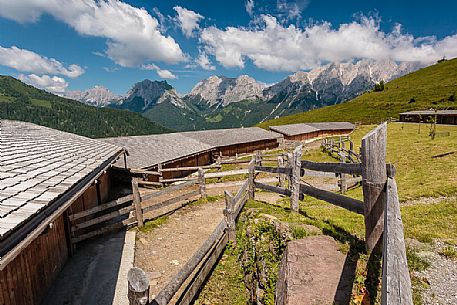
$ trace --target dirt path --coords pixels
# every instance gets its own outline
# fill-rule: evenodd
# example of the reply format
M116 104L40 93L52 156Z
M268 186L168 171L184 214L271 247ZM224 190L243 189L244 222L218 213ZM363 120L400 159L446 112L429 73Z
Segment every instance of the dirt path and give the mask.
M140 267L149 274L151 287L149 292L152 299L169 281L191 257L210 235L223 218L223 210L225 206L225 200L219 200L215 202L199 205L194 205L186 206L178 210L169 216L167 222L149 232L138 232L137 237L135 256L135 266Z

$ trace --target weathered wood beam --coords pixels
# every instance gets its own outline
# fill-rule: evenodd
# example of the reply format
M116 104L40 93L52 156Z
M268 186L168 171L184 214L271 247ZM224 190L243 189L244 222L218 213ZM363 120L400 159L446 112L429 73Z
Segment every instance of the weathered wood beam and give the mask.
M399 304L406 305L413 305L412 297L411 282L408 268L404 236L404 232L396 183L394 179L389 178L387 182L387 199L384 216L383 254L382 261L382 286L381 305L395 305Z
M180 184L176 184L171 186L169 186L163 189L149 194L145 194L141 196L141 201L145 201L157 197L173 192L183 189L196 184L197 183L196 179L191 181L185 182Z
M257 188L263 190L269 191L280 194L284 195L289 196L291 195L291 191L285 188L278 187L263 183L255 181L255 188Z
M299 207L300 185L300 177L301 163L302 151L303 145L298 145L293 152L292 170L291 181L290 210L294 212L299 212Z
M147 213L156 210L160 209L169 205L171 205L180 201L186 200L190 198L194 197L200 194L200 190L194 190L194 191L175 197L165 200L159 203L155 203L150 205L144 206L142 209L143 213Z
M338 194L324 190L319 189L308 185L300 184L300 192L302 193L338 206L359 214L363 214L364 210L363 209L363 202L359 200L348 197Z
M272 173L284 174L289 175L292 173L292 169L288 167L273 167L259 166L255 166L255 170L258 171Z
M138 187L138 178L134 177L132 177L132 184L133 200L133 204L135 211L135 216L137 220L138 227L142 228L144 224L143 222L143 218L141 206L141 198Z
M361 155L362 167L363 187L365 226L365 233L366 247L369 252L373 251L382 235L384 228L384 209L387 198L385 188L387 179L386 160L387 128L387 123L383 123L370 132L362 138ZM376 251L382 250L377 248Z
M95 207L81 212L69 215L68 218L71 222L78 219L97 213L111 208L116 206L121 205L133 200L133 196L132 195L129 195L122 197L104 204Z

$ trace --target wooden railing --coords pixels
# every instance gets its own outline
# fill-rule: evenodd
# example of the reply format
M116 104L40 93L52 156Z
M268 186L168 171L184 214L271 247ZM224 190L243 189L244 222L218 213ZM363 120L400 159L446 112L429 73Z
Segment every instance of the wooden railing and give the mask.
M369 253L376 253L381 250L383 256L382 297L382 304L412 304L411 285L406 257L406 251L397 190L395 179L395 166L386 163L387 124L384 123L366 135L362 140L361 153L359 157L362 162L352 163L347 163L343 160L339 163L322 163L307 161L300 161L302 147L298 146L294 151L286 167L267 167L255 166L253 170L258 171L288 175L289 184L288 188L269 185L261 183L255 181L255 175L251 175L252 183L256 188L290 196L290 209L294 212L298 212L298 199L308 195L346 209L352 212L364 215L366 248ZM320 189L300 182L300 176L304 175L304 170L311 170L337 174L362 175L363 201Z
M247 179L233 197L228 191L225 192L226 206L224 213L225 217L217 226L210 236L186 263L158 293L156 297L147 304L164 305L169 303L172 298L177 300L176 304L190 304L198 292L222 253L228 241L236 242L235 229L235 224L236 220L248 198L249 184ZM143 285L144 289L138 291L130 288L129 295L138 296L130 298L130 304L140 305L140 300L144 300L144 296L148 285ZM134 278L128 278L129 282L128 287L138 287L138 281L148 279L144 277L141 279L133 277Z
M261 166L259 158L253 158L248 165L248 178L234 196L225 191L226 207L224 213L225 217L206 241L187 263L157 295L150 304L166 305L174 297L178 299L177 304L190 304L229 240L235 242L235 226L236 220L247 199L255 199L255 188L289 196L291 212L299 212L299 200L306 196L311 196L364 216L366 245L368 253L375 253L382 250L382 304L412 304L411 284L407 265L405 245L397 189L394 177L396 169L391 165L386 163L386 152L387 124L382 124L365 136L362 140L360 162L354 163L320 163L301 160L302 154L302 146L297 147L292 154L288 155L284 163L278 160L279 167L271 167ZM336 174L361 175L363 183L363 201L308 185L301 181L301 177L305 174L307 170ZM279 186L262 183L256 180L257 172L263 172L279 175ZM192 274L192 278L187 286L182 289L185 282ZM176 296L177 291L183 291L180 295ZM286 188L284 181L289 181Z
M360 154L355 151L353 142L349 136L340 136L339 138L331 137L323 139L321 146L324 152L328 152L332 156L343 162L347 161L353 163L360 162Z

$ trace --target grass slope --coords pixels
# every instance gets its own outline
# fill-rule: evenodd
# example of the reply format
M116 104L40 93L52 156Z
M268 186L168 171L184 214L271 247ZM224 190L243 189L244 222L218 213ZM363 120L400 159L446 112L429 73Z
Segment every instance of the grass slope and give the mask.
M325 107L264 122L258 125L264 128L268 128L268 126L289 124L305 122L330 121L343 121L360 122L364 124L376 123L391 117L399 118L399 112L428 109L435 107L442 109L457 109L457 59L453 59L430 66L394 80L386 84L384 91L378 92L367 92L352 100L341 104Z
M135 113L129 111L104 108L92 107L76 101L63 98L25 84L15 78L8 76L0 76L0 119L6 119L24 121L30 122L60 130L94 138L117 136L162 133L170 130L156 123L150 121Z

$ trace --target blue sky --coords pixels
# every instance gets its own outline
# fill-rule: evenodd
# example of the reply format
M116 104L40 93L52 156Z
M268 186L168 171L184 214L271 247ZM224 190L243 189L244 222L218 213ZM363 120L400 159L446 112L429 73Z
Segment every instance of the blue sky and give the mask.
M30 84L58 93L70 90L83 90L96 85L104 85L116 94L123 94L136 82L146 78L153 80L165 79L181 93L186 93L200 80L214 74L232 77L247 74L265 83L274 83L298 70L310 70L328 62L391 58L398 61L417 61L431 63L444 56L451 58L457 56L457 2L439 0L431 1L333 1L301 0L295 1L273 0L215 1L191 0L187 1L149 0L122 1L110 0L101 1L87 0L0 0L0 73L15 76Z

